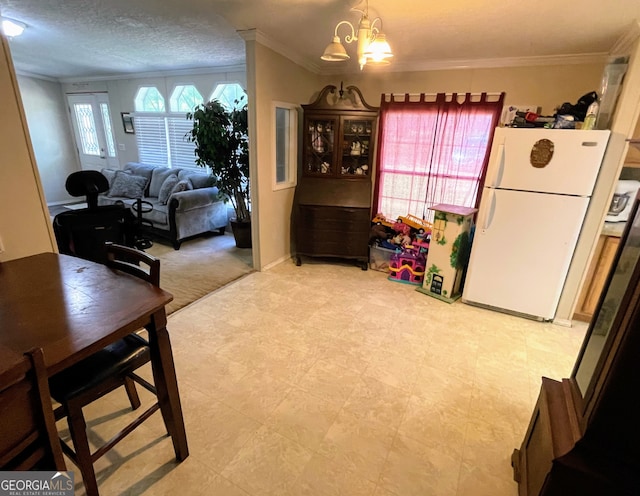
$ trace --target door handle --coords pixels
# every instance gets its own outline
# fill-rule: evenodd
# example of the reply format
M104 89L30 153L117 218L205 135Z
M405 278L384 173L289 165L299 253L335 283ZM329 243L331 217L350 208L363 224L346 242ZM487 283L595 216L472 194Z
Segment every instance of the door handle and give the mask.
M487 230L490 226L492 222L495 212L495 205L496 201L495 196L495 192L492 188L488 192L490 196L488 199L488 208L484 210L483 218L481 224L483 232Z
M498 149L496 153L497 157L495 159L498 163L495 167L492 162L489 166L489 173L492 175L488 178L490 184L486 185L496 189L502 180L502 176L504 173L504 144L502 143L498 145Z
M105 152L104 148L101 148L100 151L100 158L104 159L105 158L106 158Z

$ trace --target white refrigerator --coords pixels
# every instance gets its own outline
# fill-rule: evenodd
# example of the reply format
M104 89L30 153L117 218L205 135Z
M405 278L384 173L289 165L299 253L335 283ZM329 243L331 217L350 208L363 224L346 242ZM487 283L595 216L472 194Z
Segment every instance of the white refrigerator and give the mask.
M462 301L541 320L553 320L611 131L605 130L589 130L496 128L484 188L482 194L462 297Z

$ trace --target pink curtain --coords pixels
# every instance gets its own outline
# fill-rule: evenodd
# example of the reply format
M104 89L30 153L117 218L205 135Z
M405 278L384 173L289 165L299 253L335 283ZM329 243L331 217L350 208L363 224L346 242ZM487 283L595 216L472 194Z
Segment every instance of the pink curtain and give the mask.
M374 204L378 211L393 219L408 213L431 221L432 213L428 207L441 203L472 207L479 203L478 192L483 182L492 137L502 109L504 93L495 101L488 101L487 94L473 96L467 93L460 102L457 94L448 95L438 94L434 101L427 101L425 95L420 95L420 101L409 101L408 95L401 101L395 101L393 97L388 101L383 97L381 104L378 158Z

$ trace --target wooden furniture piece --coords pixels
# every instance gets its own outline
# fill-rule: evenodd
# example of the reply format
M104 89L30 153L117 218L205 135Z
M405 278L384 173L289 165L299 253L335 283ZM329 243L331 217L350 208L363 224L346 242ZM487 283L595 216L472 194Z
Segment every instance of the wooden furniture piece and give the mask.
M426 263L426 271L422 286L415 289L421 292L450 303L460 298L463 275L468 263L471 245L470 234L473 218L477 209L446 204L439 204L429 208L434 211L434 220Z
M334 257L358 260L365 271L368 267L368 244L371 216L373 156L376 144L376 130L378 109L367 104L358 88L349 85L345 91L330 85L323 88L315 102L304 107L302 174L299 179L294 201L294 223L296 264L301 265L301 255L316 257Z
M629 144L627 154L624 161L624 167L640 167L640 119L638 119L632 137L628 140Z
M56 420L67 417L74 449L61 439L63 450L80 469L87 496L97 496L99 493L93 464L160 408L157 401L98 449L91 454L83 412L83 408L117 388L124 385L133 410L137 409L141 403L135 387L135 381L157 396L156 388L134 372L150 360L149 343L141 336L134 333L110 344L100 351L53 376L50 380L51 395L61 406L54 411ZM160 278L160 262L157 258L135 249L118 245L106 244L107 266L133 275L158 287Z
M39 347L22 355L4 347L0 346L0 426L0 471L20 470L45 470L66 471L63 455L57 434L42 351Z
M638 389L640 385L640 369L637 358L640 353L640 214L638 207L640 202L637 198L623 237L592 321L570 378L559 381L543 378L540 395L522 445L513 454L514 477L519 483L519 495L524 496L563 496L570 495L591 496L640 494L640 430L638 426Z
M166 326L165 305L173 299L170 294L139 278L84 259L50 253L43 253L0 264L0 321L2 325L0 344L20 354L37 346L43 349L47 374L51 377L95 354L104 348L143 327L147 330L153 377L164 422L172 440L177 461L183 461L189 454L170 341Z
M595 311L609 272L614 260L620 240L619 236L600 235L593 258L588 269L584 286L580 294L574 315L574 319L586 322L590 322Z

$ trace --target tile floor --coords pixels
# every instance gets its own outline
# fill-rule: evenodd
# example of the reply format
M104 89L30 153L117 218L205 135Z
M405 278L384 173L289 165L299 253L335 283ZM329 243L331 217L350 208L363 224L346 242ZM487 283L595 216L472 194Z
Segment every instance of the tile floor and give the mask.
M164 436L161 416L156 414L96 464L101 495L179 494L233 496L335 496L516 496L509 456L522 440L538 392L541 376L560 378L569 376L587 325L568 328L526 320L458 303L450 305L415 291L414 287L388 281L383 273L340 264L305 263L299 268L289 261L263 273L253 273L169 316L169 324L191 455L182 464L175 463L170 439ZM117 391L87 408L92 439L106 439L119 429L122 415L129 416L125 393ZM85 493L78 482L77 494Z

